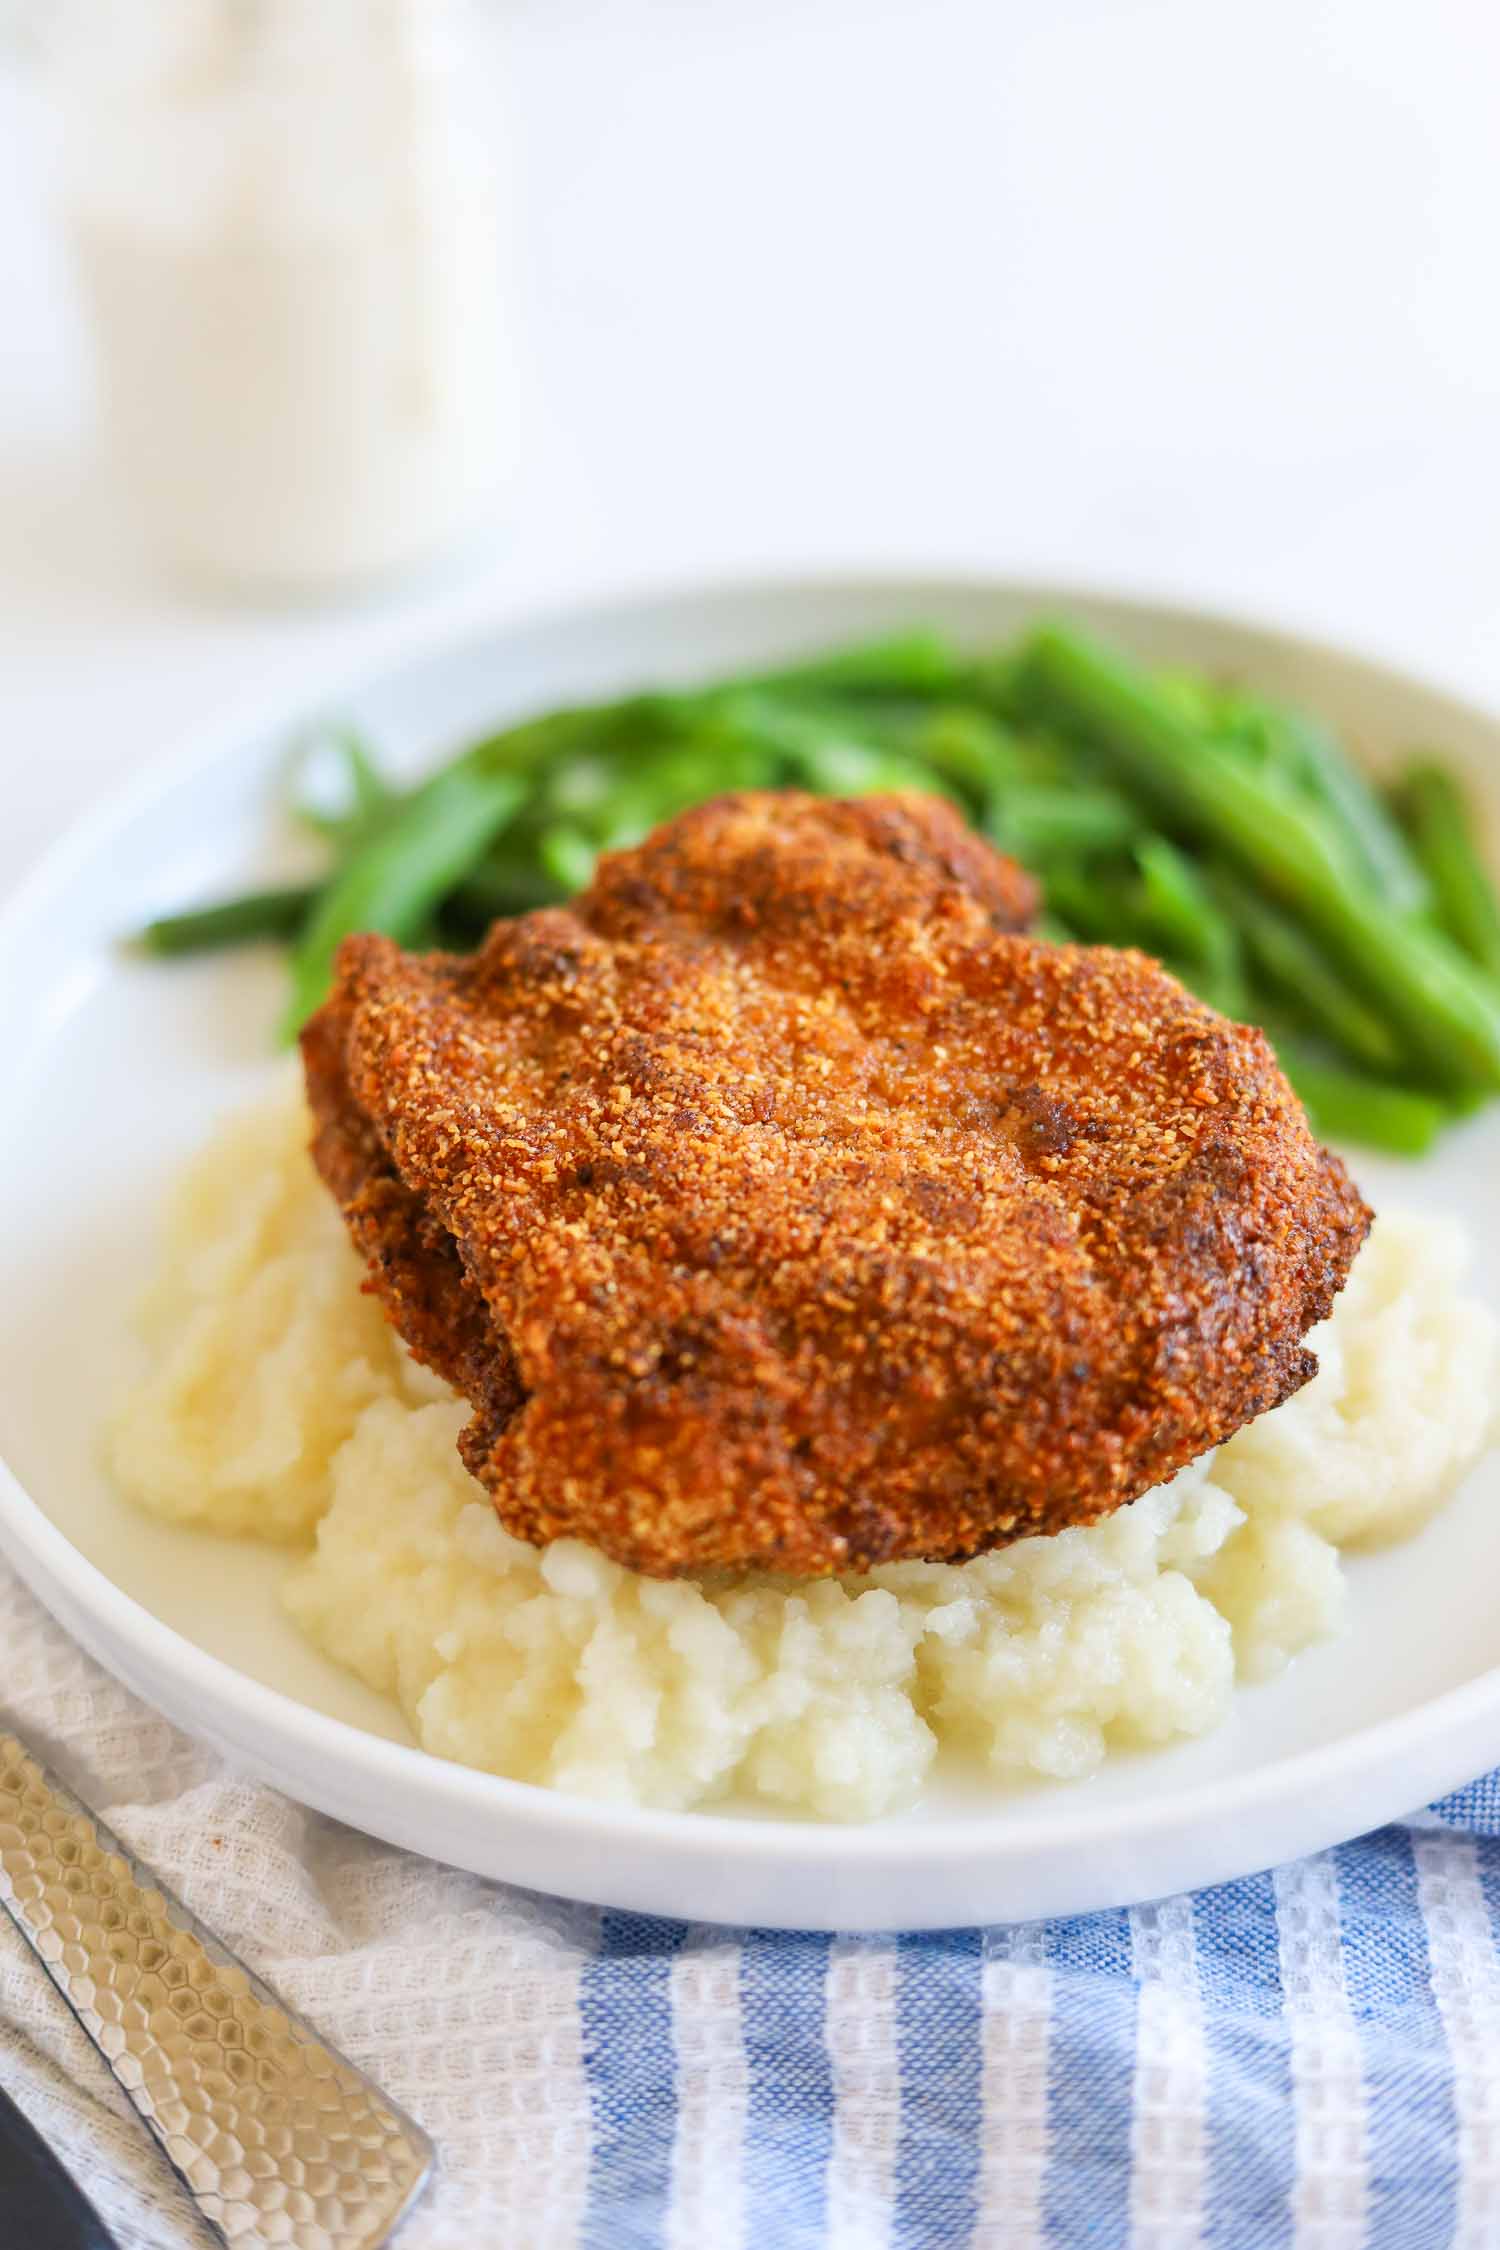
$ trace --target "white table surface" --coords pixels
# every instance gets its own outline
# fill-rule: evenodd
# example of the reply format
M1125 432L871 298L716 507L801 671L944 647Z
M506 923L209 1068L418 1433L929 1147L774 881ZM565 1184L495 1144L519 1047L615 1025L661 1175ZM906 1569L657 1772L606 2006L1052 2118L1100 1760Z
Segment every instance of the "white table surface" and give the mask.
M17 69L0 81L0 886L98 791L275 669L375 660L395 627L516 609L578 590L783 565L976 564L1151 588L1324 629L1500 700L1500 127L1500 15L1471 0L923 0L512 0L499 12L523 271L515 331L525 374L521 467L492 538L464 567L354 606L274 610L185 594L143 552L91 454L87 352L46 190L46 139L34 85Z

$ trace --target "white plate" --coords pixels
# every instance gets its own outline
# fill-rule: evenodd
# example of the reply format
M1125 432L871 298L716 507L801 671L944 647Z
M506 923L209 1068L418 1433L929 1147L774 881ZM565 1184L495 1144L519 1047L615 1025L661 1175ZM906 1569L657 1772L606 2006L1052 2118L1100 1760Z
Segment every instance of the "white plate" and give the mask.
M1351 1561L1353 1625L1270 1686L1242 1689L1228 1726L1200 1743L1112 1762L1090 1783L1012 1791L939 1781L920 1814L858 1828L602 1806L470 1772L414 1749L396 1712L311 1653L279 1613L275 1554L141 1520L112 1494L94 1458L98 1421L129 1363L131 1304L153 1255L156 1214L168 1177L219 1116L263 1081L280 965L239 957L169 971L128 960L113 941L150 914L277 865L279 776L294 725L316 712L348 712L394 757L420 764L509 713L645 681L692 677L922 617L977 639L1002 639L1038 608L1067 609L1151 656L1229 669L1327 714L1376 760L1413 743L1440 744L1500 811L1496 727L1480 713L1345 653L1191 614L982 582L840 582L675 596L501 631L407 661L374 683L309 683L255 718L220 727L77 830L0 917L0 1004L10 1080L0 1135L0 1233L8 1252L0 1337L0 1544L42 1599L104 1663L178 1722L299 1799L376 1834L484 1874L601 1903L697 1919L845 1929L940 1926L1086 1910L1228 1878L1329 1843L1408 1810L1500 1759L1500 1609L1491 1592L1500 1550L1500 1470L1493 1459L1415 1542ZM1461 1212L1478 1242L1482 1284L1500 1303L1500 1112L1458 1131L1421 1167L1357 1163L1371 1197Z

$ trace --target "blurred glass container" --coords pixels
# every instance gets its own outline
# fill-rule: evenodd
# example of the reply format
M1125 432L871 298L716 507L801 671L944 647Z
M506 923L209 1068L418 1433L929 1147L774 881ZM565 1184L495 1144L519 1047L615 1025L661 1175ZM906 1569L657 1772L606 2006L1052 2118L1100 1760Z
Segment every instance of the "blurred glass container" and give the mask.
M482 519L513 456L514 389L503 341L495 172L470 107L479 76L466 68L465 21L449 0L113 0L82 8L55 48L63 93L65 194L98 345L104 413L111 446L167 554L192 570L270 590L330 591L393 572L437 553Z

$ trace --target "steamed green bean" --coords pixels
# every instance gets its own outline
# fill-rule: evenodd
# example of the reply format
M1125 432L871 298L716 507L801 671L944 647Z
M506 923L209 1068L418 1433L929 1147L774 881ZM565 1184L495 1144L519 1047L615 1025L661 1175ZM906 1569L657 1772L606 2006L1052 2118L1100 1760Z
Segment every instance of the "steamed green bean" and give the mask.
M518 775L481 774L460 764L440 771L407 798L345 862L321 894L300 935L293 958L293 990L285 1020L286 1034L294 1035L325 997L331 982L334 956L343 938L357 931L378 931L409 944L416 941L443 900L476 864L524 799L524 787Z
M1393 1082L1378 1080L1318 1061L1290 1044L1280 1044L1277 1054L1295 1091L1307 1109L1316 1131L1325 1139L1357 1142L1395 1155L1420 1156L1430 1151L1450 1116L1445 1104L1431 1096Z
M1316 719L1204 674L1150 672L1066 626L1051 625L1000 651L969 653L932 630L913 629L725 679L541 712L474 741L414 789L391 783L357 735L328 731L297 781L296 811L326 841L330 864L321 880L223 900L151 923L140 942L165 956L274 936L293 943L292 1031L327 991L337 944L353 930L377 928L410 945L478 943L491 920L564 899L588 883L599 854L634 844L662 821L723 790L799 788L843 796L890 789L942 792L1042 881L1042 937L1139 946L1226 1014L1267 1023L1322 1130L1415 1152L1452 1116L1500 1089L1500 908L1457 785L1425 759L1384 799Z
M218 949L256 941L294 938L300 931L319 892L316 885L289 885L257 891L152 921L139 934L144 949L164 957Z
M1490 976L1500 979L1500 899L1477 848L1471 812L1455 779L1443 769L1426 760L1410 767L1397 786L1394 798L1415 852L1429 879L1436 915L1458 945Z
M1318 809L1281 777L1208 756L1205 743L1143 672L1104 648L1062 627L1047 627L1033 636L1026 683L1045 715L1077 729L1111 755L1121 776L1164 822L1200 846L1220 851L1316 933L1345 971L1389 1014L1424 1065L1442 1085L1500 1091L1500 996L1443 935L1393 916L1380 897L1351 880L1343 855Z

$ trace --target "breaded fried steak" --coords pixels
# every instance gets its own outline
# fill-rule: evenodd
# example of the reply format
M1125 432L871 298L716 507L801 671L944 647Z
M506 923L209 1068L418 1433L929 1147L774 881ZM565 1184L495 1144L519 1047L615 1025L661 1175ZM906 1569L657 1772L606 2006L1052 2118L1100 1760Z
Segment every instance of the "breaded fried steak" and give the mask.
M1300 1388L1316 1367L1301 1338L1329 1312L1370 1219L1340 1162L1319 1148L1261 1033L1228 1023L1137 953L1044 944L1023 935L1035 889L940 800L895 796L845 803L769 794L726 797L685 814L611 859L575 904L497 924L474 958L412 957L378 936L345 943L334 996L304 1034L318 1161L401 1335L475 1406L460 1449L511 1533L535 1543L572 1535L653 1576L733 1566L822 1575L907 1557L952 1558L1102 1516Z

